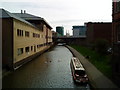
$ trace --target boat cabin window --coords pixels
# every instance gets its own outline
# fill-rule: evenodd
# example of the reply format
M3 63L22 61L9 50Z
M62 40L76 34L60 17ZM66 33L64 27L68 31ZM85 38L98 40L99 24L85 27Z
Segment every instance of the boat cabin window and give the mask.
M85 75L85 71L83 70L77 70L74 72L78 75Z

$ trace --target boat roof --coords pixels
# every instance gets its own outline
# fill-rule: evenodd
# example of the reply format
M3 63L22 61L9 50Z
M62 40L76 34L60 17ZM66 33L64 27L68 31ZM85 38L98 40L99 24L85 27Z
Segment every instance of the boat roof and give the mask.
M80 62L78 58L74 57L72 57L72 61L74 62L73 65L74 63L75 70L85 70Z

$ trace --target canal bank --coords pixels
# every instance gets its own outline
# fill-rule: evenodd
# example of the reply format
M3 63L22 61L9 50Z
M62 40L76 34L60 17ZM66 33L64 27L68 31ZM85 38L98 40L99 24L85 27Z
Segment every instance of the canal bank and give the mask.
M36 58L42 54L55 47L55 44L51 44L51 45L46 47L46 48L39 52L27 58L26 58L19 62L15 64L14 65L15 68L11 70L9 69L3 68L1 73L3 74L1 76L3 77L0 77L0 79L6 76L14 71L19 68L31 61Z
M49 50L31 61L25 65L24 65L20 68L16 70L12 73L3 78L3 89L8 88L29 88L55 88L53 89L60 88L64 89L70 88L72 89L77 88L81 90L90 90L85 88L87 87L79 85L76 85L74 82L72 78L72 75L70 67L70 63L71 59L73 56L69 49L63 46L55 46L55 47L50 50Z
M88 75L90 81L90 85L91 84L93 88L118 88L113 82L112 83L110 79L109 79L104 75L92 64L83 56L73 48L69 46L66 46L73 54L75 57L79 58L79 59L83 65L86 70L86 72Z

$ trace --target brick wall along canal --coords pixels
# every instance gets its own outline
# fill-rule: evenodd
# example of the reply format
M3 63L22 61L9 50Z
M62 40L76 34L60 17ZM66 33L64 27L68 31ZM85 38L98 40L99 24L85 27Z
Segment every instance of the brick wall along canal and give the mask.
M7 76L3 78L3 88L83 88L83 86L75 85L72 78L70 66L70 61L73 55L72 54L66 47L62 46L56 46L56 47L52 49L52 50L41 55L35 59L23 66Z

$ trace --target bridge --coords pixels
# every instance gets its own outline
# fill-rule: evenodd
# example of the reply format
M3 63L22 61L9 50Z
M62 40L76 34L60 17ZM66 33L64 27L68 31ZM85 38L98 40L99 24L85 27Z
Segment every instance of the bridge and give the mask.
M72 44L81 44L82 45L86 43L86 36L79 37L69 36L70 37L64 36L60 36L56 37L53 37L53 41L57 43L61 43Z

